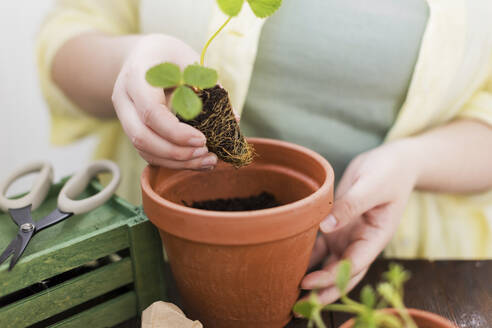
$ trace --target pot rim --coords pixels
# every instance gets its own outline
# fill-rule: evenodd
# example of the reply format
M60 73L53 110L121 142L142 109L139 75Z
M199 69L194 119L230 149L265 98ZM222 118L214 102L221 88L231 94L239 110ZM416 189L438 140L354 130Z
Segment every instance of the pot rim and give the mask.
M410 308L406 308L411 317L430 321L439 325L439 326L435 328L457 328L457 326L449 320L442 316L432 312L420 309ZM349 328L353 326L354 321L353 317L342 324L339 328ZM395 309L391 308L385 308L380 311L396 313L398 312Z
M246 211L219 211L196 209L175 203L164 198L157 194L150 185L149 177L151 168L151 165L147 165L144 170L141 177L141 185L144 192L155 202L162 206L187 215L192 215L201 219L215 219L242 220L262 219L266 216L276 215L294 210L310 203L322 195L328 193L331 187L334 183L334 172L328 161L323 157L314 151L302 146L288 142L274 139L262 138L247 138L250 143L259 143L279 146L303 153L307 156L313 158L316 162L322 166L326 174L325 180L318 189L306 197L290 203L267 209Z

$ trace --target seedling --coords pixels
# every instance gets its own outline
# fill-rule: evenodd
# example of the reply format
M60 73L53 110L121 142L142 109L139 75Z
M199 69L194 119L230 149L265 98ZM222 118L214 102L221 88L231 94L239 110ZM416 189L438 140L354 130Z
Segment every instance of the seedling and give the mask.
M191 120L198 116L202 110L203 106L202 100L198 97L197 92L201 90L214 87L217 83L218 75L214 69L204 67L204 60L206 52L210 44L232 19L239 14L245 1L247 1L255 15L260 18L264 18L270 16L280 7L282 0L217 0L219 7L228 17L226 21L219 28L210 38L206 43L202 50L199 64L190 65L185 68L183 74L177 65L168 62L157 65L149 69L146 74L146 80L153 86L164 88L175 88L171 100L171 105L176 114L186 120Z
M410 277L410 273L397 264L391 263L388 271L383 274L384 281L377 286L376 291L369 285L364 286L360 294L361 302L354 301L347 296L347 287L351 277L351 263L345 259L339 265L335 283L341 295L341 303L322 305L320 302L316 292L312 292L307 300L298 301L294 306L293 311L309 320L308 327L326 328L321 315L323 310L352 313L356 316L355 321L354 328L418 328L406 309L403 300L403 285ZM380 310L387 307L392 306L397 312L398 316Z
M217 0L218 5L227 17L225 21L204 45L200 58L200 64L197 63L187 66L182 73L178 66L172 63L166 62L153 67L147 71L146 76L148 83L154 86L169 89L174 88L171 97L171 106L179 119L201 131L206 136L209 151L215 153L222 160L238 168L252 163L255 153L253 148L241 133L227 91L216 85L218 80L218 73L213 69L204 67L204 60L206 52L210 44L232 19L240 13L245 1L247 1L253 12L257 17L262 18L269 16L275 12L281 5L281 0Z
M215 70L198 65L190 65L186 67L183 73L177 65L168 62L160 64L149 69L146 74L146 79L151 85L166 88L175 88L171 100L171 105L177 115L178 113L184 120L190 120L194 118L201 112L203 104L201 100L194 91L196 90L210 88L216 85L217 81L217 73Z

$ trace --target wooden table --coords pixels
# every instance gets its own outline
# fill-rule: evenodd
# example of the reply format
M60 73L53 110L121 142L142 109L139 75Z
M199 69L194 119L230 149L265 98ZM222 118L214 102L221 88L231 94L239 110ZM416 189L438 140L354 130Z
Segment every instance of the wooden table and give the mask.
M451 320L461 328L492 328L492 260L488 261L438 261L432 262L420 260L411 260L409 261L393 261L400 263L408 270L412 272L412 277L405 287L405 302L407 306L430 311L441 315ZM379 280L382 272L387 270L389 260L378 260L373 264L365 278L351 294L357 300L362 286L368 283L375 285ZM327 327L337 327L349 318L345 315L336 313L325 313L324 317ZM285 328L303 328L307 327L305 320L295 319ZM138 327L139 320L135 319L117 327L121 328Z

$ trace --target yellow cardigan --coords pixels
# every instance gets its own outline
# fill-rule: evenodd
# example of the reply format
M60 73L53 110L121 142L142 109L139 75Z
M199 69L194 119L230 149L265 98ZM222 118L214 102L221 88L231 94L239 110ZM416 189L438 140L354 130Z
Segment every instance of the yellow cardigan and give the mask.
M388 134L387 141L409 136L458 118L473 118L492 125L492 19L492 2L488 0L428 0L430 15L408 94L394 125ZM42 91L50 108L51 118L51 141L56 144L67 144L90 134L96 135L101 139L95 153L96 158L110 158L116 160L122 169L124 178L119 190L119 194L136 203L140 201L139 175L144 164L124 134L117 120L101 121L87 115L73 104L51 80L50 72L52 59L61 45L69 39L81 33L94 30L116 35L140 32L139 0L58 0L56 7L44 24L38 37L37 54ZM398 231L384 253L388 256L408 258L422 257L429 258L492 258L492 192L472 195L451 195L414 191L411 197ZM255 58L259 38L264 20L256 19L246 5L240 15L232 21L228 29L215 40L207 56L207 64L217 69L222 83L229 91L235 108L241 110L244 103ZM224 15L215 6L210 22L211 31L224 21ZM193 29L193 16L201 13L190 13L186 25Z

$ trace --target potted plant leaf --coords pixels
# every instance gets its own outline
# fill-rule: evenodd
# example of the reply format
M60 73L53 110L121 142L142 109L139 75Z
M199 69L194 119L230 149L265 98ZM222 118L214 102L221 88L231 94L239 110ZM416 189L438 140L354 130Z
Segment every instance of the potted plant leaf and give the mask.
M198 129L206 136L208 149L217 155L219 159L238 167L250 164L254 157L254 150L241 133L237 122L226 90L217 85L218 75L214 69L204 67L204 60L207 49L213 40L242 9L245 0L217 0L219 7L228 17L227 19L210 38L206 43L201 52L200 63L188 65L182 73L178 66L168 62L162 63L150 68L146 74L147 82L153 86L164 88L174 88L171 98L171 106L178 118L182 121ZM255 15L260 18L264 18L273 14L281 6L281 0L246 0Z
M351 319L342 325L341 328L414 328L422 327L433 328L456 328L453 324L444 318L432 313L415 309L406 309L403 300L403 285L410 277L410 273L397 264L391 263L388 271L383 274L384 281L378 284L376 289L369 285L363 286L360 296L361 301L357 302L347 296L347 286L351 276L351 263L345 259L339 265L335 283L341 295L340 303L324 305L319 302L316 292L312 292L307 300L298 301L292 309L295 313L309 320L308 327L326 328L321 315L323 311L344 312L354 314L355 318Z

